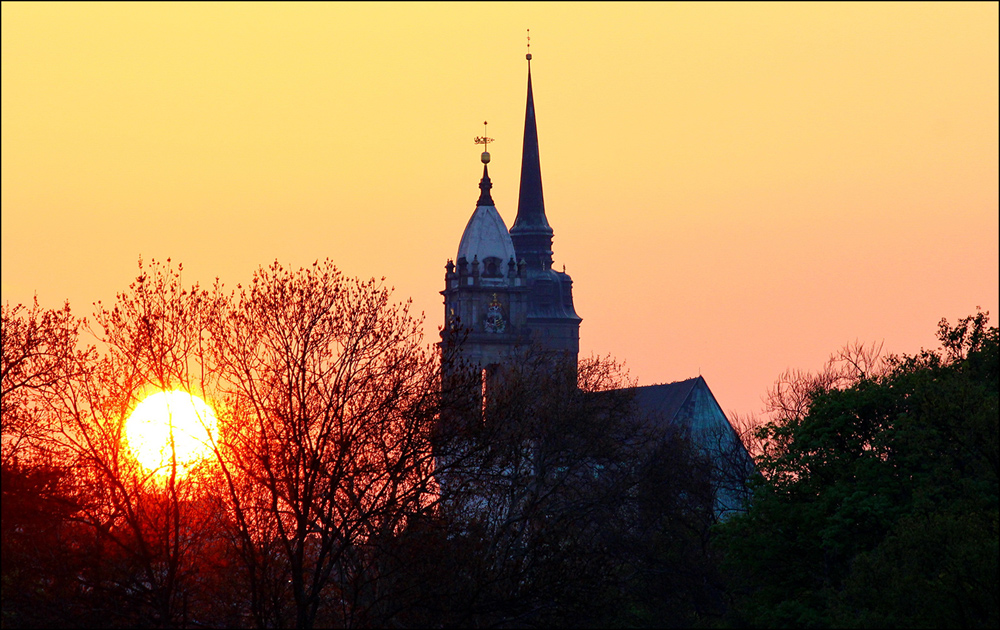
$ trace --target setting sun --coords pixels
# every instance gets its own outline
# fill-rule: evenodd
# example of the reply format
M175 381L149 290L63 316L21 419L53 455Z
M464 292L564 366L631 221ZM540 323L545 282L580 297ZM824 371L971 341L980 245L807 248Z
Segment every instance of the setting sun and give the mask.
M159 392L146 397L135 409L126 422L126 436L130 449L138 461L148 470L156 470L170 466L172 446L179 469L185 470L205 457L210 449L210 437L214 437L217 423L214 411L199 397L181 390Z

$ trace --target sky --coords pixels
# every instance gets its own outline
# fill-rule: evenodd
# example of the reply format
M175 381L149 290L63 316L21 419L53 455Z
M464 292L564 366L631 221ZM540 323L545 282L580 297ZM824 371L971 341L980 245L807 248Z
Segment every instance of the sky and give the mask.
M704 376L726 412L758 412L767 389L785 369L819 370L831 353L849 343L879 343L896 354L936 347L936 324L988 309L996 324L998 311L998 116L998 5L994 3L693 3L360 3L2 3L2 301L57 307L68 299L76 314L89 315L96 300L108 304L136 277L138 257L184 263L184 281L234 286L274 260L296 268L327 257L349 276L381 277L426 317L426 341L434 342L443 319L444 269L478 200L482 122L489 121L493 199L509 227L516 214L526 90L526 33L530 28L533 80L546 211L554 232L555 267L573 276L582 355L613 355L644 385Z

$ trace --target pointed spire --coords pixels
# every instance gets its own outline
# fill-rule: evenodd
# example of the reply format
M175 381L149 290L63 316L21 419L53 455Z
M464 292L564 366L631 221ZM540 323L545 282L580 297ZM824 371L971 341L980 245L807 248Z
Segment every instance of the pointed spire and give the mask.
M553 232L547 221L545 213L540 168L536 120L530 68L531 54L527 53L526 57L528 61L528 82L518 209L516 218L510 232L519 258L523 258L527 261L529 268L547 268L551 263L551 245Z
M515 226L522 224L526 226L540 226L549 227L545 216L538 145L537 129L532 87L529 56L529 63L526 110L523 142L518 211Z
M488 174L488 169L485 159L484 162L484 170L482 178L479 185L481 192L480 196L477 202L477 206L496 206L491 196L490 189L492 188L492 184Z

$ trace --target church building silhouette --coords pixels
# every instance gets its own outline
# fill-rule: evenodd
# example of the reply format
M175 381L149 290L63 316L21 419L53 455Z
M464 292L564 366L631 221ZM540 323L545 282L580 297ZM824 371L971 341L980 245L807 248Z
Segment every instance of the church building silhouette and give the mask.
M478 202L463 232L455 260L447 260L444 291L445 323L441 333L443 346L461 336L461 355L466 364L481 372L483 379L529 346L575 366L578 359L581 317L575 311L572 294L573 281L567 273L553 270L552 231L545 213L529 52L527 94L518 207L514 222L509 232L492 199L488 151L482 152L483 171ZM637 409L658 421L688 432L694 444L718 464L714 481L717 513L721 516L741 508L742 479L737 478L753 469L745 448L703 377L699 376L682 381L632 388ZM489 138L476 138L488 148ZM740 473L733 477L735 459Z

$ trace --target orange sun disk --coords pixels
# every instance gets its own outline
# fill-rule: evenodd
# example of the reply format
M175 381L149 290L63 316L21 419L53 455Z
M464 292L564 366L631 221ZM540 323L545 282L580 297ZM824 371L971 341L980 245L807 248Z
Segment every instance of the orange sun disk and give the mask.
M182 390L174 390L155 393L145 398L133 411L126 422L125 432L130 451L143 467L151 471L168 471L175 456L179 472L185 473L196 464L210 454L217 428L217 418L212 408L199 397Z

